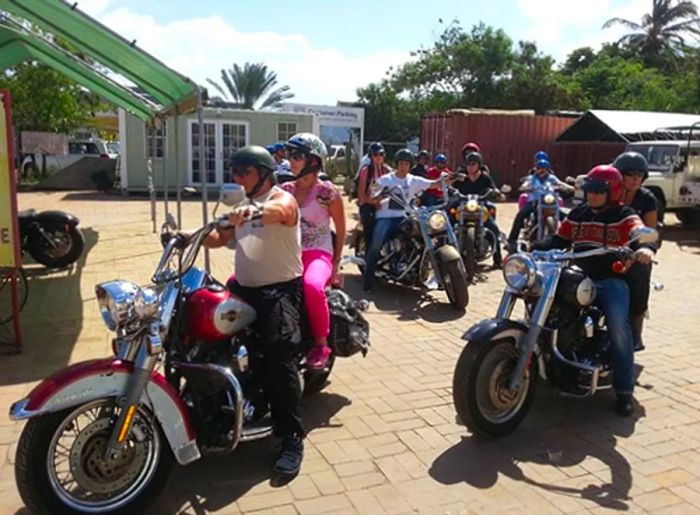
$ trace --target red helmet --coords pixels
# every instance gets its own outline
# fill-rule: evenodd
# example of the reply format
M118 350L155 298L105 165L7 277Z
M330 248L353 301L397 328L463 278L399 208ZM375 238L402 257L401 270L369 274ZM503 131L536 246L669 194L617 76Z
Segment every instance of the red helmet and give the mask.
M477 153L481 153L481 151L480 146L476 143L472 142L468 142L462 147L461 152L462 155L466 160L466 156L471 153L475 152Z
M592 191L604 191L608 193L607 204L617 204L621 203L623 188L623 178L618 169L611 165L598 165L589 171L584 181L583 188L585 192Z

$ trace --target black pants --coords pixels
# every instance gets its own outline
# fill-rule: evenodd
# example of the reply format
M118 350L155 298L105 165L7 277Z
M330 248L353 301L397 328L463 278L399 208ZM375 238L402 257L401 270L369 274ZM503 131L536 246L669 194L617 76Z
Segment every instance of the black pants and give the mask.
M294 435L305 436L300 414L300 405L301 393L297 362L298 347L301 337L302 279L298 278L290 282L274 284L256 288L243 287L235 281L228 284L230 290L252 306L258 312L254 327L260 337L260 343L264 361L261 375L263 388L269 400L276 434L282 438Z
M360 207L359 214L363 228L363 232L365 240L365 253L370 248L372 237L374 230L376 211L376 207L369 204L365 204Z
M650 294L651 265L644 265L636 261L630 268L625 275L625 280L628 285L630 293L630 314L632 317L644 315L648 308L648 302Z

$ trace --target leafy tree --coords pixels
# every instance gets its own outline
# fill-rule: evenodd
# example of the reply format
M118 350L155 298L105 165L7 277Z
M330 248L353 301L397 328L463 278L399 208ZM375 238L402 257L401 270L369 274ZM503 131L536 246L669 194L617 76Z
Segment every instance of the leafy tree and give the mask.
M56 71L43 64L22 63L0 75L0 88L10 89L13 100L13 119L19 130L26 130L69 133L84 125L101 106L99 98Z
M641 54L646 65L667 68L675 66L679 56L681 56L686 48L686 37L691 36L697 38L700 34L700 19L697 6L691 1L678 1L674 6L674 0L652 0L652 12L644 15L640 23L621 18L611 18L602 26L605 28L618 24L626 27L632 30L617 42Z
M230 70L221 69L221 80L225 87L208 78L208 81L222 96L229 99L247 109L255 109L256 104L261 109L278 106L284 101L293 97L293 93L289 92L290 87L286 85L277 88L277 74L262 63L250 63L246 62L242 68L236 62Z

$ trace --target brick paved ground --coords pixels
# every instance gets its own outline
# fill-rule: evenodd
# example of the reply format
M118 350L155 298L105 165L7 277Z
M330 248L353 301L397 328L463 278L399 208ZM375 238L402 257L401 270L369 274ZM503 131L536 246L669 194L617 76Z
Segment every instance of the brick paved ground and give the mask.
M646 328L647 351L637 356L643 369L637 393L640 406L634 419L621 419L610 413L610 394L576 402L558 397L546 388L539 388L533 411L515 435L496 441L477 440L455 421L450 388L453 368L461 348L460 336L471 324L494 313L503 283L499 272L488 272L472 290L468 313L458 317L446 304L443 294L425 296L392 286L382 286L370 314L373 348L366 360L359 357L339 362L327 390L306 400L305 417L310 431L302 474L290 484L277 489L269 484L268 472L276 449L271 441L244 444L233 455L207 458L175 472L165 496L154 513L358 513L369 514L392 513L595 512L615 510L685 513L700 513L700 349L696 321L700 319L700 249L697 232L671 227L653 278L665 284L665 290L652 293L652 318ZM145 283L161 253L148 221L147 202L80 194L21 194L20 207L65 209L79 216L88 241L88 254L75 269L45 275L38 268L31 278L31 294L23 316L26 344L24 356L0 357L0 409L3 413L39 379L68 363L110 354L109 337L97 312L93 288L96 282L119 277ZM1 415L0 420L0 514L22 511L13 476L14 446L22 426ZM223 250L213 253L213 269L220 278L228 275L231 257ZM184 208L189 227L197 224L201 207L191 201ZM501 223L507 228L512 217L513 204L500 208ZM359 285L355 270L349 270L348 287L355 292Z

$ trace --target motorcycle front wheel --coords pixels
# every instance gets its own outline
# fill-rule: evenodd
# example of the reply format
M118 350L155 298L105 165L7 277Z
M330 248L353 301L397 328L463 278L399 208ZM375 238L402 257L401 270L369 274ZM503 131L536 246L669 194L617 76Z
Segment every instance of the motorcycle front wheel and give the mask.
M453 401L458 415L468 429L479 436L494 437L504 436L515 430L525 417L533 402L537 375L534 359L526 373L517 392L507 387L519 355L512 338L494 341L470 341L460 355L453 378Z
M468 280L467 273L460 258L455 260L441 263L443 285L449 301L453 307L460 310L464 310L467 306L469 302Z
M84 249L84 239L80 230L76 227L57 226L44 226L43 230L46 235L52 242L47 241L45 237L38 231L34 231L30 236L28 243L28 251L34 260L43 265L49 268L61 268L70 265L79 259Z
M27 506L34 513L64 514L73 513L141 513L157 496L165 485L175 460L158 424L149 411L142 407L137 410L129 437L120 453L108 460L103 455L112 431L115 409L113 399L102 399L81 406L42 416L28 421L18 443L15 466L16 481L20 495Z

